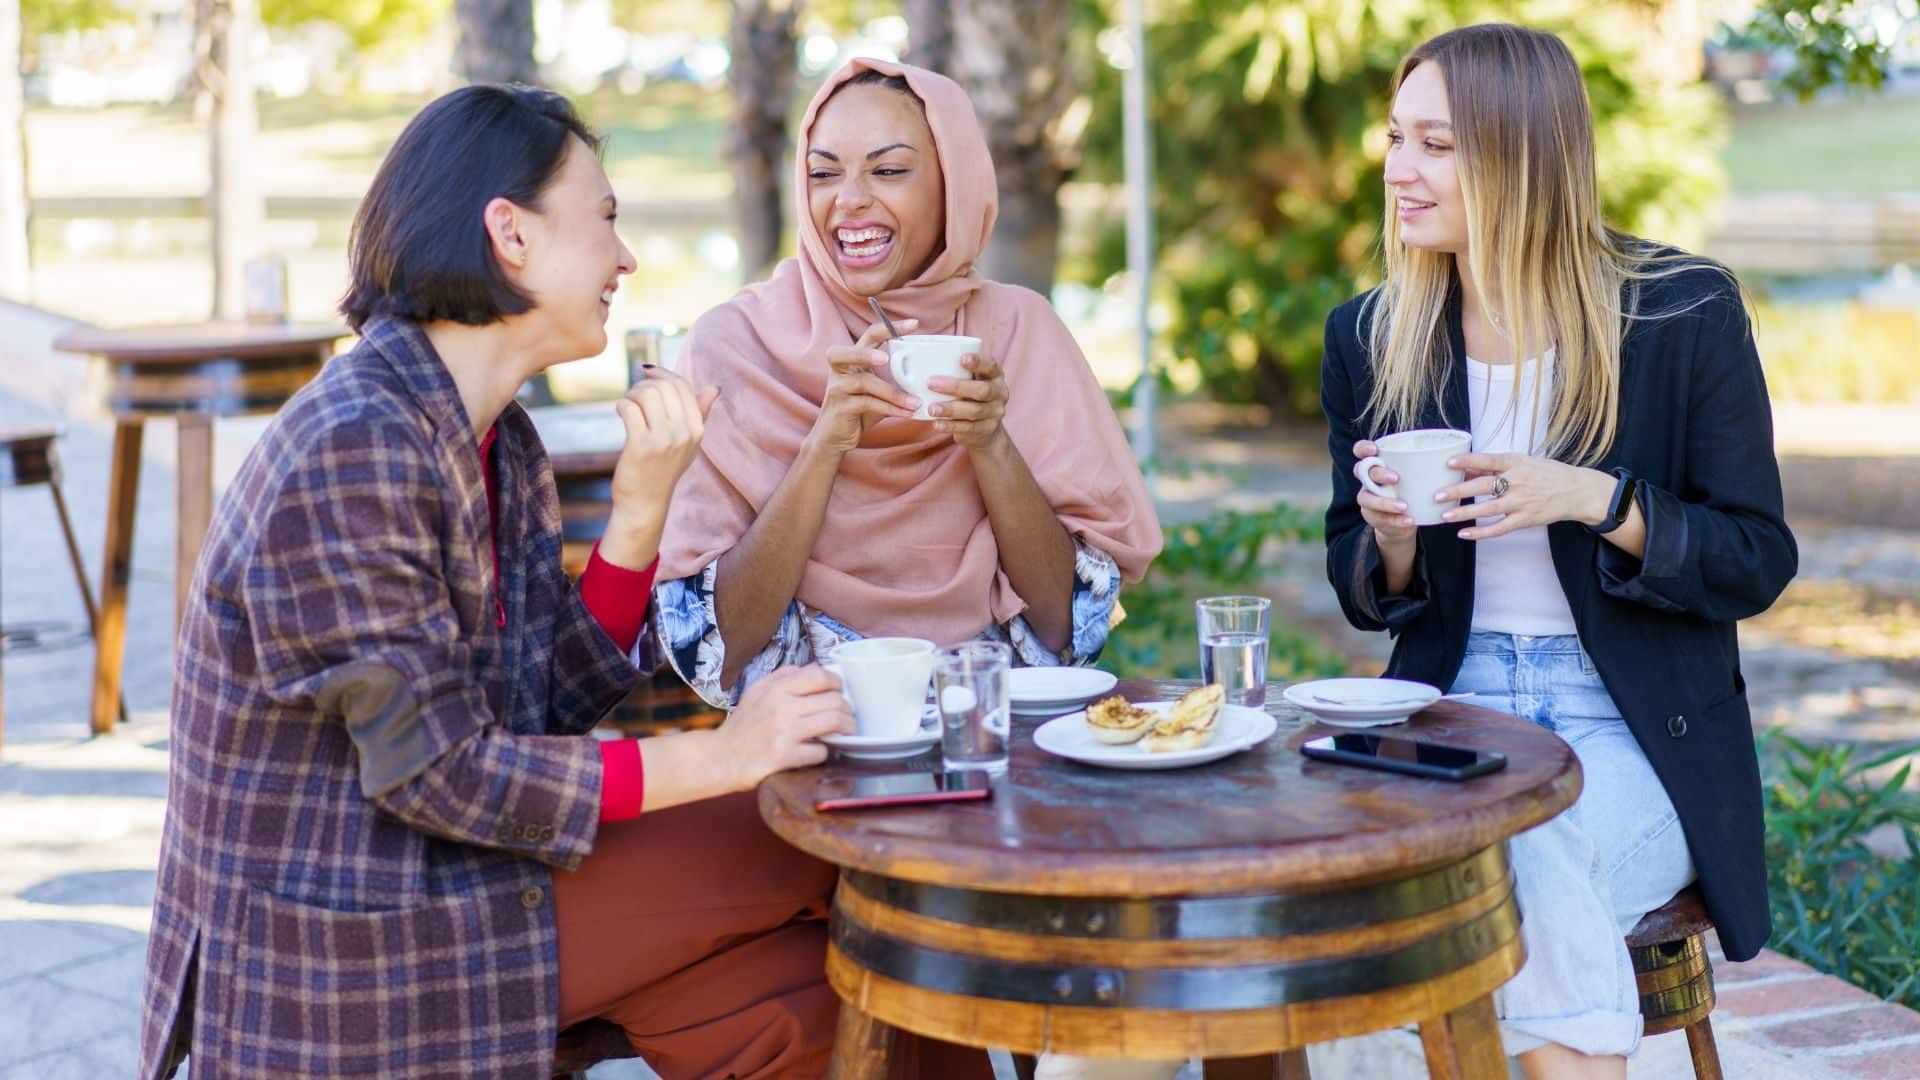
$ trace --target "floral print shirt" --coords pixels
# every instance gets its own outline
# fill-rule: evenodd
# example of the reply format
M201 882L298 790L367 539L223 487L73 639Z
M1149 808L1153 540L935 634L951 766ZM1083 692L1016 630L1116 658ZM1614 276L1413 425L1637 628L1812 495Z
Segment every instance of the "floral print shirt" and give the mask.
M716 708L732 708L746 686L782 666L808 663L838 643L859 639L862 635L823 612L793 599L770 641L746 666L737 686L726 688L720 682L726 651L717 623L713 597L717 561L696 574L659 583L655 590L655 625L663 651L674 669L703 699ZM1106 643L1120 586L1119 569L1111 556L1075 538L1076 557L1072 615L1072 640L1065 652L1054 653L1039 640L1022 615L983 630L977 639L1004 642L1012 647L1016 666L1083 666L1095 662Z

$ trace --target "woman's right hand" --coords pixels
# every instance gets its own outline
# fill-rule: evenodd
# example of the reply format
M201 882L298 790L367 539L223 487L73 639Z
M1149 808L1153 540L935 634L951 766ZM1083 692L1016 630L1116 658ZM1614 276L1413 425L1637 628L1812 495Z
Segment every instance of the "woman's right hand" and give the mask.
M854 732L852 711L841 693L839 678L816 665L781 668L754 682L717 732L725 749L725 758L734 766L733 790L751 790L768 776L781 771L821 764L828 757L828 748L817 740L823 734Z
M1417 527L1407 512L1407 506L1403 501L1382 497L1362 486L1356 497L1363 519L1374 531L1376 541L1383 551L1411 551L1417 536ZM1369 475L1374 483L1385 486L1396 484L1401 477L1383 464L1372 466ZM1353 445L1354 462L1375 456L1380 452L1374 441L1362 439Z
M888 356L879 346L890 336L884 324L872 324L854 345L829 348L826 357L830 370L825 396L812 433L824 448L842 454L855 448L868 429L879 420L888 417L909 417L920 405L919 399L879 377L874 369L887 367ZM898 319L894 323L904 334L918 327L916 319Z

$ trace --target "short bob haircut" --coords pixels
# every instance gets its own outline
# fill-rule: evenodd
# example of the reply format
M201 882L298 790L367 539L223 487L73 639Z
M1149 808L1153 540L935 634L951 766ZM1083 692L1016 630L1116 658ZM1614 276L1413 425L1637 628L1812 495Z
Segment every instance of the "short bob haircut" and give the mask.
M534 301L509 281L494 258L483 220L485 206L496 197L539 211L543 193L563 165L570 137L577 137L598 155L603 141L583 123L566 97L550 91L516 85L478 84L455 90L433 101L411 120L387 154L355 217L349 241L350 286L341 304L342 315L357 332L376 317L393 316L420 322L443 320L482 326L531 309Z

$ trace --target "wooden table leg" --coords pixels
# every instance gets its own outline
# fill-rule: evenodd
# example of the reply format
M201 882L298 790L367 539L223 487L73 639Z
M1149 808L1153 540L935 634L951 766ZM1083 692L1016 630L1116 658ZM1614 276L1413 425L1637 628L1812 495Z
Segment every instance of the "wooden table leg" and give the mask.
M874 1018L849 1002L843 1000L840 1007L833 1054L828 1073L828 1080L884 1080L887 1074L896 1033L893 1027Z
M1509 1074L1491 997L1483 996L1445 1015L1420 1023L1420 1033L1431 1080L1506 1080Z
M120 700L125 643L127 598L143 433L141 421L120 421L116 426L113 448L99 615L96 631L96 663L91 712L91 730L96 734L111 732Z
M97 641L99 632L99 614L60 484L57 479L48 483L69 557L86 612L89 632ZM128 718L123 693L117 704L117 714L119 722L126 723Z
M175 626L176 636L184 615L198 558L210 523L212 507L213 428L211 416L182 415L178 419L176 587Z

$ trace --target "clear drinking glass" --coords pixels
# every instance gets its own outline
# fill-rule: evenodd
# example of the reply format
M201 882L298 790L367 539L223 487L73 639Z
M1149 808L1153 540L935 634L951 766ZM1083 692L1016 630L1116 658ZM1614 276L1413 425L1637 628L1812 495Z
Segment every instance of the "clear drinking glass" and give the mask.
M996 642L972 642L941 650L934 666L935 695L941 722L943 756L948 769L969 768L999 773L1007 768L1010 719L1010 688L1011 648Z
M1229 596L1199 599L1196 604L1202 682L1223 685L1228 703L1258 707L1265 706L1271 601L1266 598L1254 596Z

